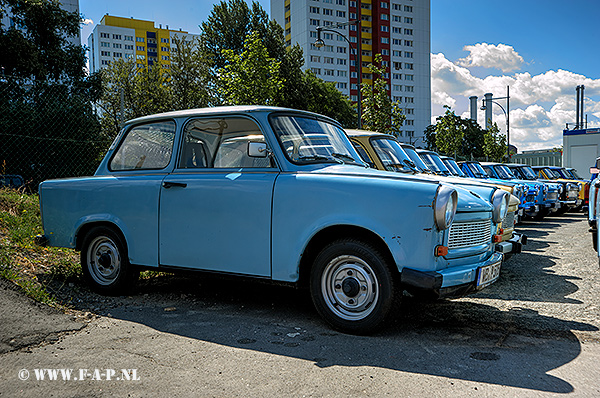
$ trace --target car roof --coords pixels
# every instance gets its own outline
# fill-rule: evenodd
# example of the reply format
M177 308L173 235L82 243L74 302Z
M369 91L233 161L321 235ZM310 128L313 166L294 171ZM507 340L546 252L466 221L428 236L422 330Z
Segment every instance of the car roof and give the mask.
M377 137L381 136L383 137L396 138L389 134L384 134L376 132L364 130L354 129L345 129L345 131L349 137L362 137L360 136L369 137Z
M483 166L488 166L503 165L502 163L496 162L478 162Z
M440 155L438 154L442 160L447 160L445 159L451 160L455 160L455 159L449 156L444 155Z
M523 164L511 163L506 163L505 165L509 167L513 166L517 167L528 166L527 164Z
M433 151L425 149L416 149L417 153L430 153L438 155L437 154L437 153Z
M318 117L330 120L336 124L340 124L336 121L326 116L306 111L289 108L255 105L242 105L240 106L227 106L215 107L199 108L166 112L144 116L127 121L126 125L142 122L146 122L166 118L176 118L198 116L217 114L236 114L243 113L266 112L287 112L302 113L309 116Z
M400 142L400 145L403 147L411 148L415 150L417 149L412 145L406 143Z

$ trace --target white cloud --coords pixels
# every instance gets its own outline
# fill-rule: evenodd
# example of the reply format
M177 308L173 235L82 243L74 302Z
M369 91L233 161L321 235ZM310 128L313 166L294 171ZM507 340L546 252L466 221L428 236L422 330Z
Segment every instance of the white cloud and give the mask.
M447 59L443 54L431 54L432 82L432 102L439 115L443 112L440 105L449 105L463 117L469 117L468 96L478 96L480 106L484 93L493 93L494 97L505 97L508 85L510 89L510 140L520 151L524 150L546 148L562 145L562 133L566 123L575 123L575 86L585 84L585 112L588 116L588 128L600 126L600 79L593 79L565 70L550 71L534 76L527 72L481 78L474 76L469 69ZM506 131L505 116L500 107L493 105L493 118L502 132ZM484 124L484 111L478 109L478 122ZM498 100L500 104L506 108L506 101ZM432 120L435 120L436 114L432 114Z
M485 43L477 43L479 44L465 46L463 50L471 52L466 58L462 58L458 60L457 64L466 67L473 67L496 68L506 72L510 72L519 69L524 62L523 58L515 51L513 47L503 44L496 45Z
M85 25L93 25L94 23L92 19L87 18L83 20L82 24Z

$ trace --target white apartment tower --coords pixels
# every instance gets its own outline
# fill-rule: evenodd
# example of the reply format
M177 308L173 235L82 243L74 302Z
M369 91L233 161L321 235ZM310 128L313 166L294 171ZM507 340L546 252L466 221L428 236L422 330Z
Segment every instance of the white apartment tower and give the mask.
M400 103L406 116L403 130L399 132L399 139L419 146L423 144L423 132L431 122L430 16L430 0L271 0L271 17L283 27L287 45L299 44L304 51L305 67L310 69L323 80L334 82L339 90L350 97L352 101L357 101L358 79L355 57L357 45L360 53L361 82L371 82L373 77L366 66L373 61L376 54L381 54L388 71L387 76L390 97ZM337 31L342 35L326 31L321 32L321 38L326 44L322 47L315 46L318 26ZM360 19L360 24L341 26L337 25ZM350 50L347 40L353 45Z

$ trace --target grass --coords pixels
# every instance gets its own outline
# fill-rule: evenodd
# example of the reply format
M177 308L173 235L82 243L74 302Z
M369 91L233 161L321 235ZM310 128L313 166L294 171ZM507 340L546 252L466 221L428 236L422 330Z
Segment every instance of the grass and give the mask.
M54 294L66 284L81 279L81 271L78 254L74 251L69 249L39 247L34 242L34 237L42 232L39 204L39 198L37 194L27 194L19 190L0 189L0 277L12 281L17 285L29 296L38 301L54 306L61 306Z

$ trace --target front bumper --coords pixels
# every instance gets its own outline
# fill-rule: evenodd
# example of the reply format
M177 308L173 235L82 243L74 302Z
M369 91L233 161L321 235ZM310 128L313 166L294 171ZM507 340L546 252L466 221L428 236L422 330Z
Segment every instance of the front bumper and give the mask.
M538 214L540 209L540 205L535 204L531 203L525 203L523 206L524 215L533 217L537 215Z
M527 244L527 236L523 234L514 233L512 238L507 241L498 243L495 248L497 252L504 254L506 260L508 256L522 252L522 246Z
M477 290L476 281L479 269L485 267L495 265L502 262L503 257L503 253L495 252L485 261L473 264L451 267L437 271L421 271L409 268L403 268L401 275L401 282L408 291L428 294L436 297L461 296Z

